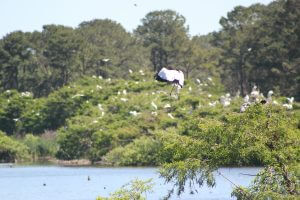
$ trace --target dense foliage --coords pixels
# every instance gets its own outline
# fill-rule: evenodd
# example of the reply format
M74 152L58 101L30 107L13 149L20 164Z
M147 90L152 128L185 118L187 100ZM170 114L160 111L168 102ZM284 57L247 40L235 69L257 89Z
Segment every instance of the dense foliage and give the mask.
M297 0L280 0L272 2L266 6L257 4L247 7L238 6L232 11L227 14L227 17L222 17L220 21L222 28L220 32L214 33L214 43L222 49L220 64L223 70L222 76L224 81L229 89L234 90L239 89L244 96L247 93L254 83L260 85L262 90L266 91L270 89L276 90L287 96L292 95L299 99L300 86L299 81L300 68L299 62L300 52L298 47L300 42L300 2ZM231 79L232 75L236 79Z
M124 185L119 189L111 194L110 197L106 198L107 197L99 197L95 200L132 200L130 199L139 200L146 200L147 194L148 193L152 192L152 190L153 184L151 179L143 181L144 180L134 179L136 180L132 180L131 182Z
M21 143L7 136L2 132L0 130L0 162L8 162L6 163L13 162L17 162L26 160L29 156L27 147Z
M193 120L183 126L182 130L177 134L173 132L160 136L163 143L163 149L165 162L164 167L161 172L162 176L168 181L176 180L179 195L184 190L186 181L193 182L201 187L205 180L209 186L213 186L215 183L212 177L212 172L216 170L221 166L232 165L238 166L243 165L261 165L265 166L265 170L258 175L256 182L250 192L246 192L238 188L235 195L242 199L254 199L261 195L269 196L271 193L276 196L281 195L284 197L290 195L294 196L299 195L299 167L300 141L299 118L295 118L294 113L287 113L279 107L271 105L263 106L258 104L251 107L243 114L232 113L218 120L199 119L199 116L193 116Z

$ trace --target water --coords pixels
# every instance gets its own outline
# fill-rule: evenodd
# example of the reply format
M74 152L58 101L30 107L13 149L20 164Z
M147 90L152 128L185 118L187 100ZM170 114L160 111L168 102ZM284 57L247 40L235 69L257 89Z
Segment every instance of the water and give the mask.
M118 188L136 178L144 180L152 178L155 184L152 194L147 194L147 199L152 200L162 199L167 193L167 189L171 189L171 185L164 184L164 180L160 178L156 168L108 168L86 167L70 167L48 166L14 166L11 168L8 166L2 166L0 169L0 200L95 200L97 196L107 197ZM213 188L209 188L205 186L201 188L192 196L187 188L185 193L180 197L174 195L171 199L195 200L201 199L228 200L232 199L231 194L233 186L228 180L216 173L216 179L217 185ZM233 183L245 186L249 185L254 176L241 175L244 174L256 174L260 168L222 168L218 170L227 178L230 179Z

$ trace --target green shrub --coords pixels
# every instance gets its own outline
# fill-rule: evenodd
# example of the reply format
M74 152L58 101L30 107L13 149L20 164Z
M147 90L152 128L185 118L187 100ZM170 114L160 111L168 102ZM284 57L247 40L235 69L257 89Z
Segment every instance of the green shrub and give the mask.
M17 162L28 159L29 157L28 149L26 146L19 142L7 136L2 132L0 130L0 162Z
M29 152L31 155L33 160L34 160L48 156L54 156L56 151L56 144L54 140L52 139L46 139L41 137L35 136L31 134L26 134L26 135L23 141L22 142L29 148Z
M149 166L158 165L159 162L158 157L158 153L160 149L160 143L152 138L150 137L142 137L135 140L131 143L127 145L124 147L117 147L112 150L105 156L105 160L110 163L114 165L129 166Z

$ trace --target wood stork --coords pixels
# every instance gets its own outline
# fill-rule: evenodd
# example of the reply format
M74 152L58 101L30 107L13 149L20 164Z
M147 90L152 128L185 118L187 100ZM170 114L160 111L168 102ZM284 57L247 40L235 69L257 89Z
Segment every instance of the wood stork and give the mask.
M177 87L177 95L179 92L180 88L182 88L184 84L184 75L182 71L171 68L172 67L167 68L163 67L155 76L155 78L157 81L170 83L173 84L173 87L170 93L171 96L172 91L175 86Z

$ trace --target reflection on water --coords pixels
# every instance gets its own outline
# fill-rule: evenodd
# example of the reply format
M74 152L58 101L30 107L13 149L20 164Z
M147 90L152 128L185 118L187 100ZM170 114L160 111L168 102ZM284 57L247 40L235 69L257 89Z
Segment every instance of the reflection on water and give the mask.
M137 178L144 180L153 178L155 185L152 193L147 195L147 199L154 200L162 199L167 193L168 189L173 188L169 185L164 184L164 180L160 178L156 168L108 168L86 167L70 167L48 166L18 166L2 165L0 168L0 199L7 200L95 200L98 195L107 197L112 192L134 179ZM188 187L185 193L180 197L174 196L170 199L219 199L233 199L230 194L234 186L227 180L216 173L216 179L217 185L213 188L203 187L198 189L198 193L190 194ZM251 181L255 177L242 174L256 174L260 168L222 168L218 170L227 178L230 179L233 183L245 186L249 185Z

